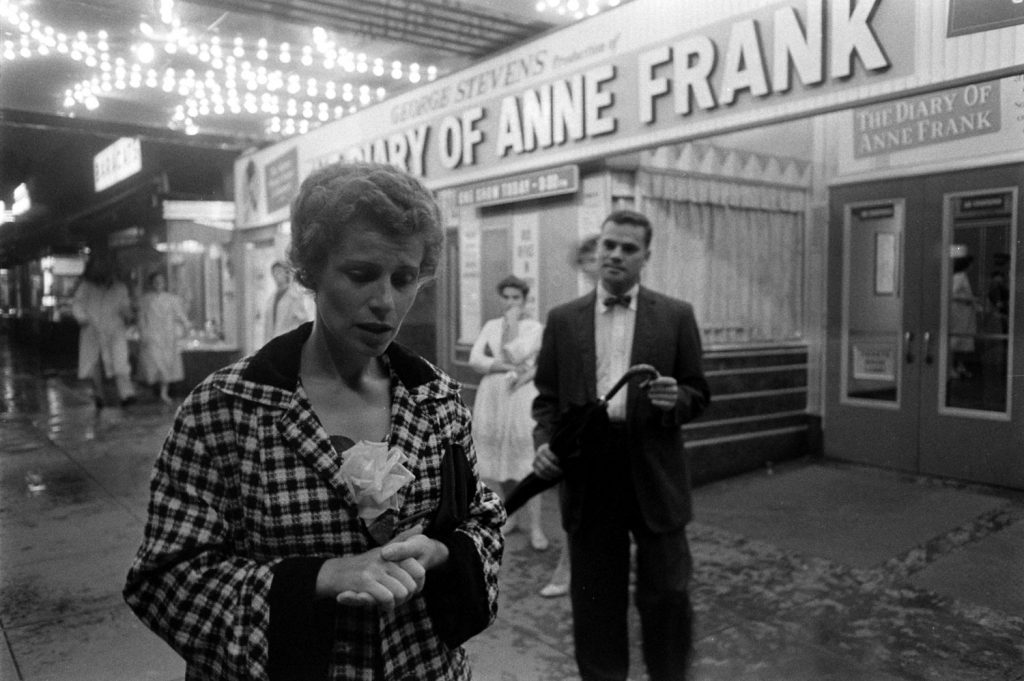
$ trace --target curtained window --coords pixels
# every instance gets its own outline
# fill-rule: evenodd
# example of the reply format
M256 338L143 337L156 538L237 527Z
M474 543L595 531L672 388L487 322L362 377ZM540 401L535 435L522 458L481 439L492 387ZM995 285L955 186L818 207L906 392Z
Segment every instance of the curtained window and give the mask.
M717 179L663 171L640 170L637 175L639 208L651 218L655 228L651 260L645 272L645 285L693 303L706 344L741 342L767 342L799 339L802 334L804 239L807 193L800 189Z

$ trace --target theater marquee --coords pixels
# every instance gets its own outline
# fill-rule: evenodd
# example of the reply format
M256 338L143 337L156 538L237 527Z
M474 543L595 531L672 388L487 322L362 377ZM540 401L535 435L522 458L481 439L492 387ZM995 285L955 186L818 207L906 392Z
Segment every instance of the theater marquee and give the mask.
M926 90L947 81L1009 68L1012 49L983 51L968 64L959 55L972 54L974 37L947 38L945 4L927 0L765 0L731 4L715 0L634 0L398 97L241 159L239 177L251 160L263 174L268 164L292 148L297 149L299 178L319 166L341 158L371 160L395 165L423 178L430 188L459 186L581 162L749 126L885 100L906 89ZM287 218L283 210L243 215L253 226Z

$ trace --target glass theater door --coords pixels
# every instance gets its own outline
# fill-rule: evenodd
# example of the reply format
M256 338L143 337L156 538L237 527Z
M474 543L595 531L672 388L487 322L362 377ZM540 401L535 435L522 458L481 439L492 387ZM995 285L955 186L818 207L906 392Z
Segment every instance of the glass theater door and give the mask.
M831 195L827 400L825 419L825 450L827 456L899 469L1024 488L1024 426L1020 415L1024 400L1024 381L1019 376L1024 365L1021 336L1019 241L1021 166L1002 167L836 188Z
M1019 261L1020 185L996 185L1000 178L992 177L990 185L966 190L962 182L944 182L939 177L925 185L926 197L942 197L942 214L934 216L942 226L941 263L936 273L931 267L924 273L930 281L940 278L940 306L928 305L922 312L922 328L938 330L926 352L934 353L935 384L924 387L929 392L921 413L921 468L924 472L1024 488L1024 387L1024 358L1021 353L1022 317L1018 292L1022 283Z
M920 404L919 385L921 360L916 356L918 322L907 318L920 307L921 292L915 274L921 271L919 256L921 249L913 232L906 227L906 198L865 198L864 192L844 188L833 192L829 298L828 399L825 418L825 451L828 456L904 470L916 470Z

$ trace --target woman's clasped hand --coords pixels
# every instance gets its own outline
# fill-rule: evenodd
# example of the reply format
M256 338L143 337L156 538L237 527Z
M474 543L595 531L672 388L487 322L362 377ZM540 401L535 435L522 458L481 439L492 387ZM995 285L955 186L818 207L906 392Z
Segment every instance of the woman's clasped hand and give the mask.
M379 607L386 611L392 611L424 588L427 570L444 563L448 556L447 548L441 543L422 534L421 528L416 527L399 534L389 543L358 556L333 558L324 564L317 582L317 596L333 598L342 606Z

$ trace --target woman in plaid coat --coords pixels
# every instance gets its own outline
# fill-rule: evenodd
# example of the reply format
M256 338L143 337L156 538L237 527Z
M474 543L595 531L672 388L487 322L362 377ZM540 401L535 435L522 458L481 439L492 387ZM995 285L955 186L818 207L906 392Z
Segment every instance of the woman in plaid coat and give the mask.
M255 354L211 375L183 402L154 469L145 538L127 578L124 596L137 615L187 660L187 679L463 680L471 678L461 643L493 622L497 607L497 579L503 546L500 529L506 518L500 500L479 481L468 413L454 381L426 361L392 342L422 283L435 273L443 237L436 203L420 182L388 166L340 163L324 167L307 178L294 205L292 259L298 280L316 293L316 320L273 340Z

